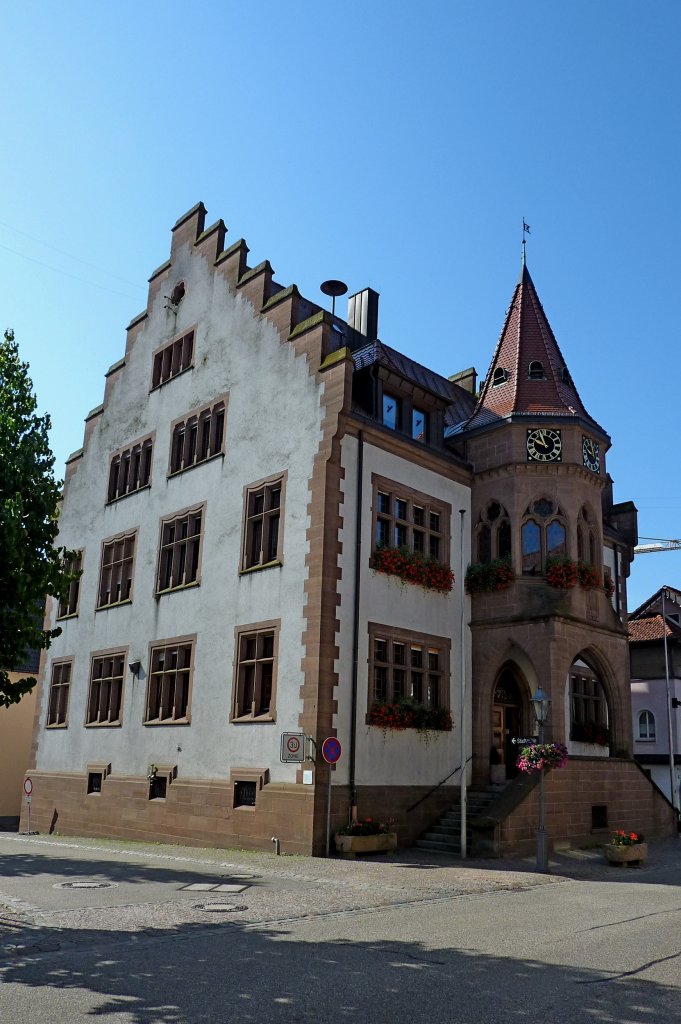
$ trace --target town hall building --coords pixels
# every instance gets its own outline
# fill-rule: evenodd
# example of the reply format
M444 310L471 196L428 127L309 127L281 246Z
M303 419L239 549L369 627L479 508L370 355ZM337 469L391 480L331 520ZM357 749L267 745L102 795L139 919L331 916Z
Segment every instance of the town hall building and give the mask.
M611 437L584 407L524 262L488 373L479 386L474 369L445 378L379 340L377 293L368 288L349 298L347 321L277 282L268 260L250 268L243 239L227 246L224 222L205 228L205 208L199 203L173 227L170 258L150 277L147 307L128 325L125 355L106 372L104 399L86 417L83 446L68 459L58 543L76 553L72 568L81 574L61 602L48 601L46 622L62 631L42 660L33 748L31 825L41 831L264 849L277 837L284 852L323 853L329 790L333 828L358 816L392 820L401 845L413 843L457 802L463 771L472 790L488 793L486 811L472 820L474 848L499 854L532 848L537 812L536 778L517 777L515 739L535 734L531 697L540 686L552 701L546 736L569 746L568 767L547 774L547 830L553 843L599 843L616 827L636 827L651 837L674 829L673 809L633 760L625 587L637 535L635 506L615 501L606 462ZM320 753L326 737L340 740L342 757L330 768Z

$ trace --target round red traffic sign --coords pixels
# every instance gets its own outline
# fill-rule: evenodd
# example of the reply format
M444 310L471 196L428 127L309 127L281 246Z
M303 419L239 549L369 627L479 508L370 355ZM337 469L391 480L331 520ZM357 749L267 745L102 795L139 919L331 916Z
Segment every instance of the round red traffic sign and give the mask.
M340 759L342 751L340 741L334 737L329 737L322 743L322 756L327 763L334 764Z
M33 789L33 784L31 778L27 777L24 781L23 785L23 789L26 796L31 796Z
M286 745L288 752L292 754L295 754L299 752L301 745L300 739L296 736L290 736L287 740Z

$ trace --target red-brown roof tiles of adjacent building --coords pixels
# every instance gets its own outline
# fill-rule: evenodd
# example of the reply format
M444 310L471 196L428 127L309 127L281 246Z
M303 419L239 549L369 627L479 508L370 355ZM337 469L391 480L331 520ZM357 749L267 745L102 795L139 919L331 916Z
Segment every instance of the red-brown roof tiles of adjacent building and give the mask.
M466 429L484 425L515 414L559 416L574 416L592 422L598 429L602 430L586 411L567 369L565 361L547 319L527 267L523 266L490 368L481 392L477 408Z
M630 619L628 623L629 642L661 640L663 636L663 621L661 615L656 615L641 619ZM671 637L678 636L680 631L677 627L676 631L667 621L665 629L667 637Z

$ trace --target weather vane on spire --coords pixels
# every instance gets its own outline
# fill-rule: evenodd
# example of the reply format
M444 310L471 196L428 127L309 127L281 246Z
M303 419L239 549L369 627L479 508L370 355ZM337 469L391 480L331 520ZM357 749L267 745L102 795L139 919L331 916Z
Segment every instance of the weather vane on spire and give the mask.
M526 238L525 236L531 233L529 224L523 219L523 228L522 251L522 265L525 266L525 254Z

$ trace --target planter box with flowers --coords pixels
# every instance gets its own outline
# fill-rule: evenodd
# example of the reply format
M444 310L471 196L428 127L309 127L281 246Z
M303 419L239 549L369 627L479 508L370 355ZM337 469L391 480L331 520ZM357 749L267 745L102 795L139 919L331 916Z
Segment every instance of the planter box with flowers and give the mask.
M442 594L451 592L455 579L454 573L448 565L405 548L377 547L373 554L371 566L375 571L396 576L404 583L411 583Z
M485 592L493 592L507 589L516 577L510 559L495 559L487 563L478 562L469 564L465 578L465 586L467 594L475 594Z
M356 821L339 830L335 835L336 851L346 858L353 858L358 854L381 852L389 852L397 848L397 837L395 833L391 832L387 824L375 822L370 817L360 821Z
M452 731L452 720L450 710L442 708L429 707L412 700L405 699L396 703L376 703L372 705L369 711L367 720L369 725L377 726L385 731L400 731L408 729L416 729L423 733L445 731Z
M612 840L603 847L606 858L611 865L637 865L645 860L647 856L647 846L642 835L634 832L628 832L624 830L617 830L614 834Z
M568 590L579 584L584 589L589 590L603 588L607 593L605 577L601 578L598 570L588 563L581 561L575 561L566 558L562 559L547 559L546 580L549 585L557 589Z

